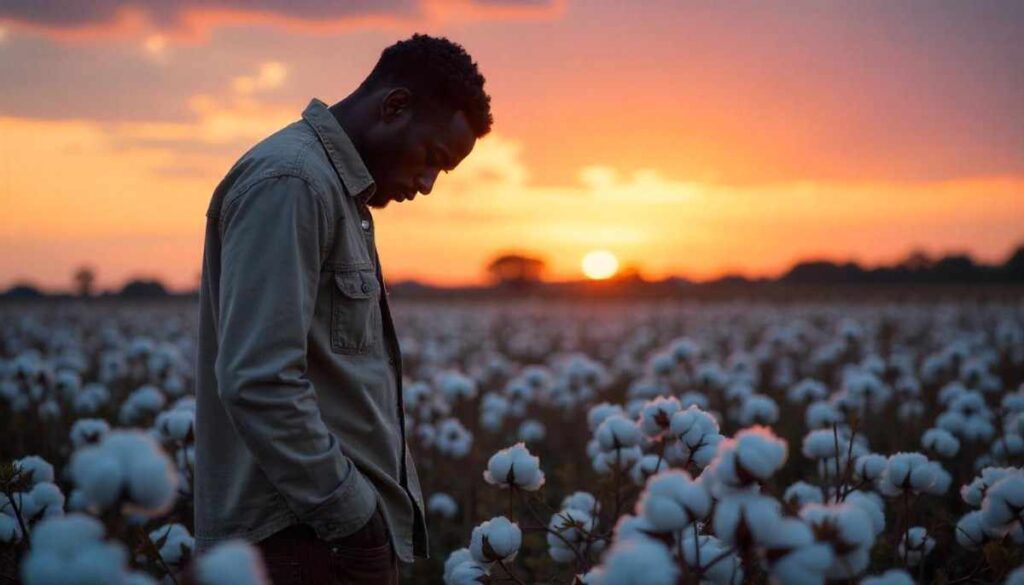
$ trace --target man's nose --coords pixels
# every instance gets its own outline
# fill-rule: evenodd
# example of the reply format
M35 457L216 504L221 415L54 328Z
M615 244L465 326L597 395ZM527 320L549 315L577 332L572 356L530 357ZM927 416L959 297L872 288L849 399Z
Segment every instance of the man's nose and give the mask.
M432 190L434 184L439 173L437 170L433 170L419 176L416 181L416 186L419 192L427 196Z

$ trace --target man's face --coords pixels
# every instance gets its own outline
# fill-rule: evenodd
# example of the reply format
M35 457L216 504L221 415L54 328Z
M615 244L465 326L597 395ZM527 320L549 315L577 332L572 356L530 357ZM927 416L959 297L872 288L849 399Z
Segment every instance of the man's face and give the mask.
M404 122L400 120L381 134L380 148L371 169L376 185L376 191L368 203L371 207L382 208L392 201L400 202L414 199L419 194L430 194L440 174L453 170L472 150L477 139L464 113L459 111L451 115L437 116L416 116L409 112Z

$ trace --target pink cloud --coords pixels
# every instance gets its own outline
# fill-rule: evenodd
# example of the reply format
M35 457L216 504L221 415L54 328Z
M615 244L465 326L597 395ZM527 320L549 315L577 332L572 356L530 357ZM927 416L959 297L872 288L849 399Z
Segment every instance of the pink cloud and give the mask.
M364 28L386 28L422 22L438 22L551 18L563 14L566 0L357 0L342 2L330 0L185 0L174 2L163 0L99 0L71 3L54 0L13 0L0 5L0 24L68 41L132 37L160 33L177 42L196 42L205 39L211 30L224 26L270 24L290 30L315 33L335 33Z

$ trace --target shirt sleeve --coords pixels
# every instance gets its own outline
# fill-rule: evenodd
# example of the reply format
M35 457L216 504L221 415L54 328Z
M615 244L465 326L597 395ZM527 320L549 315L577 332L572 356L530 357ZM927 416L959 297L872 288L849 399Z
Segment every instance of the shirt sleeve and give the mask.
M323 202L304 179L290 176L264 178L231 201L222 219L222 234L218 345L215 368L220 398L231 421L258 464L298 518L312 527L321 539L330 540L349 535L365 525L376 509L376 492L343 451L336 437L328 430L321 417L313 385L307 377L307 338L312 324L320 277L321 257L331 224L326 219Z

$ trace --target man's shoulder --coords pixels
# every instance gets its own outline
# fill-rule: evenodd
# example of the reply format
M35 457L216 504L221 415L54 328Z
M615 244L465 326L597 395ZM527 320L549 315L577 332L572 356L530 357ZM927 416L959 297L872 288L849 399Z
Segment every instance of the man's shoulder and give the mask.
M219 210L229 206L260 182L277 177L292 177L303 180L313 192L327 201L338 186L334 185L338 180L332 169L329 159L316 134L305 121L299 120L277 131L255 145L239 158L225 177L216 192L210 208Z
M250 172L246 173L248 181L268 176L296 176L321 187L320 183L330 179L330 164L325 151L311 127L302 119L283 128L259 142L241 157L236 165L248 167Z

